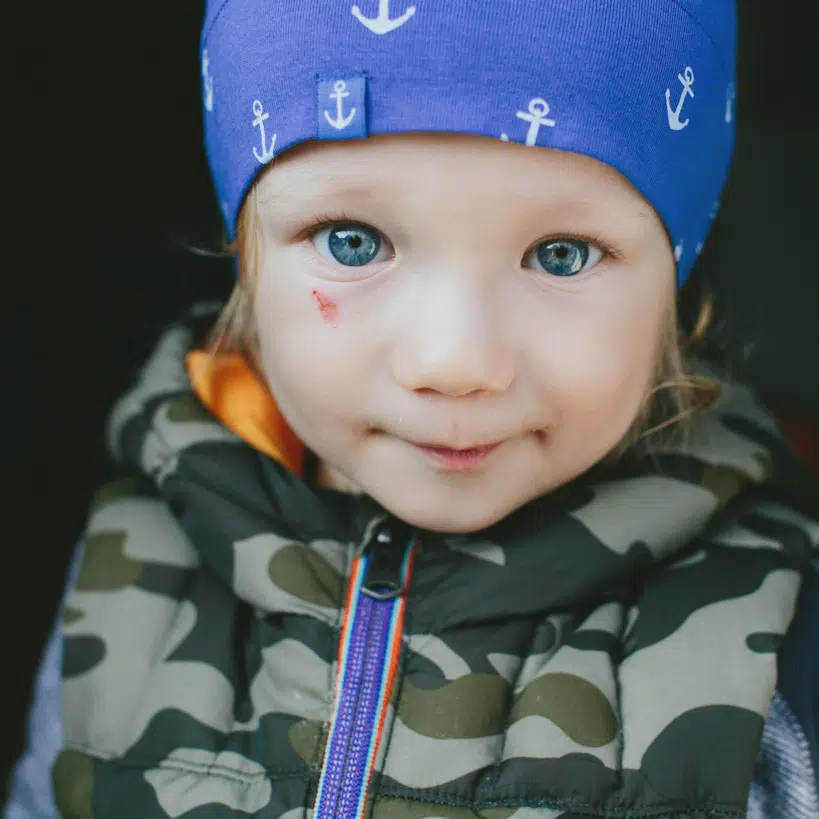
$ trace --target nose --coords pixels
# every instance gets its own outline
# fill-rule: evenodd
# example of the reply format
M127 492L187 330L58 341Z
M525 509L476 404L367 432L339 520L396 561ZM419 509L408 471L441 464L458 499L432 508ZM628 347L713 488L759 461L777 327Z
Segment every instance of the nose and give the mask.
M416 292L402 315L401 330L397 335L392 364L394 376L403 389L416 392L433 391L450 397L460 397L472 394L501 394L510 388L515 376L514 354L505 332L502 310L497 301L479 282L470 282L467 276L441 275L431 280L425 277L424 286Z

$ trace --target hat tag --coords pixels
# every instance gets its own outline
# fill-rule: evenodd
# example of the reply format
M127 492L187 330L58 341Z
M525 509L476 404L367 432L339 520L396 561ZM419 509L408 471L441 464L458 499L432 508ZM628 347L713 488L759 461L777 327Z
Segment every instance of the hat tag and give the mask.
M693 71L690 66L685 68L684 76L678 73L678 78L683 85L683 89L676 110L672 110L670 101L671 93L671 89L666 89L665 93L667 106L668 122L671 129L677 131L684 129L689 124L689 120L681 121L680 115L687 96L695 97L692 88L695 79Z
M345 129L352 121L355 117L357 109L354 105L346 117L343 114L343 100L351 95L347 88L347 83L343 80L339 80L334 83L333 92L328 96L336 102L336 114L335 119L331 117L328 111L323 112L327 122L334 128L339 131Z
M318 119L317 126L319 139L330 140L367 138L367 121L366 76L349 76L345 78L337 77L325 80L318 77Z
M416 7L412 6L408 7L404 14L396 18L390 18L389 13L389 0L379 0L378 12L378 16L374 18L368 18L364 16L358 5L353 5L351 11L354 17L371 31L376 34L381 35L387 34L405 24L416 13Z

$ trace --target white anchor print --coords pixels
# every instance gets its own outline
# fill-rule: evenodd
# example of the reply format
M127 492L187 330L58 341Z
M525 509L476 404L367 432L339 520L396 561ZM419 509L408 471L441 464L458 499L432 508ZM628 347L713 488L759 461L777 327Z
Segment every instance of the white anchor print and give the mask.
M330 98L336 100L336 119L331 118L330 114L325 110L324 115L329 125L340 131L345 129L353 120L357 110L354 106L346 117L343 116L343 99L351 95L347 89L347 85L344 80L340 80L334 83L334 93L330 94Z
M263 165L268 163L274 158L274 150L277 137L276 132L272 136L269 147L267 146L264 122L269 118L269 114L263 111L262 103L258 100L254 100L252 107L255 118L253 121L253 127L259 127L261 136L261 155L255 146L253 149L253 153L258 162Z
M207 50L204 50L202 57L202 74L204 86L204 106L208 112L212 112L213 108L213 90L214 92L213 78L209 73L209 60Z
M734 83L730 83L728 87L726 105L725 123L731 123L733 119L733 104L736 98L736 91Z
M540 129L544 126L555 127L556 122L546 116L550 110L549 104L543 98L535 98L530 101L528 108L528 112L517 112L517 117L530 123L525 143L529 147L536 145ZM505 142L510 141L508 134L504 132L501 134L500 139Z
M674 256L677 263L682 259L684 244L684 240L680 240L680 241L675 247L674 252Z
M360 22L375 34L382 35L386 34L398 28L406 23L416 13L416 7L412 6L408 7L404 14L399 17L391 19L389 15L389 0L379 0L378 15L376 18L368 18L364 16L358 5L354 5L351 10L353 15Z
M684 129L689 123L688 118L683 122L680 121L680 115L687 96L694 97L694 93L691 87L694 83L694 73L690 66L685 68L684 76L678 73L678 78L683 85L683 90L676 110L672 110L670 101L671 93L670 89L666 89L665 93L667 106L668 122L671 129L677 131Z
M702 252L704 248L704 242L699 242L696 247L695 252L697 256L701 255Z

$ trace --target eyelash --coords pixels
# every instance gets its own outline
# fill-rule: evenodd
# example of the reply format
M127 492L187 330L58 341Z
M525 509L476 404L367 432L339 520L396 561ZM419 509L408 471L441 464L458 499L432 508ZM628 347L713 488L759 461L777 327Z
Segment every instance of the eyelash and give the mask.
M609 257L616 261L622 261L621 253L598 234L585 235L581 234L573 234L569 233L547 238L539 241L534 247L536 247L545 242L556 241L560 239L571 239L577 241L581 241L599 248L603 253L604 258Z
M334 213L323 213L315 215L309 225L299 232L298 238L301 240L311 238L321 231L331 226L343 223L361 225L377 232L383 236L380 230L369 224L353 217L344 211Z
M298 235L301 240L311 238L321 231L336 224L343 223L354 223L378 232L389 243L387 237L375 227L354 217L343 211L334 214L326 213L314 215L312 222ZM576 234L568 233L545 238L540 240L527 251L524 256L528 255L541 244L562 239L570 239L583 242L598 247L603 253L602 261L607 258L617 262L622 260L622 254L598 234ZM593 275L597 270L599 264L586 274L579 275Z

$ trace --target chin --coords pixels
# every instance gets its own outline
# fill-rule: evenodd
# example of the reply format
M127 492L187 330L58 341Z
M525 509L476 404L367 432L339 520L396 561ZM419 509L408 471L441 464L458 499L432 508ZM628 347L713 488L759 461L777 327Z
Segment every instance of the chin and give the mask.
M432 499L421 498L415 503L407 503L405 497L393 503L389 498L376 498L389 512L411 526L443 534L466 534L482 530L503 519L526 501L510 506L499 506L482 503L476 498L464 499L461 503L447 502L449 499L439 496L430 502L424 503Z

